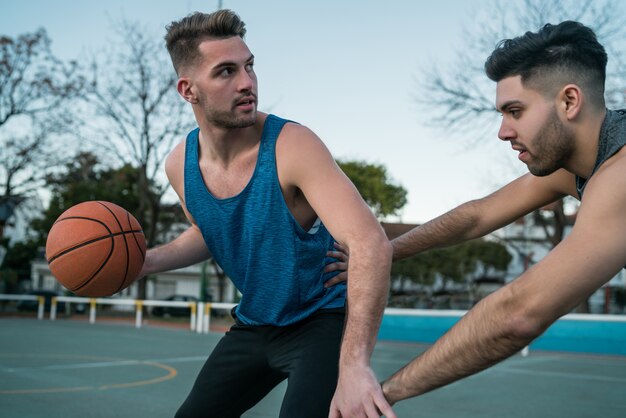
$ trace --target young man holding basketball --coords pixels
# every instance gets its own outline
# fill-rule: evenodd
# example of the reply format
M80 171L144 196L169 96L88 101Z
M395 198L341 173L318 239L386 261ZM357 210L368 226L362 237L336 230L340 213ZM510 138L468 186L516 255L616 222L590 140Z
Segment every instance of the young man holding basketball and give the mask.
M392 249L381 227L346 176L342 173L319 138L306 127L257 111L257 82L254 70L254 58L244 41L245 25L232 11L223 10L210 14L196 13L170 25L165 40L178 76L177 91L191 105L199 127L173 149L166 162L166 173L192 226L172 242L148 251L143 275L194 264L213 255L244 296L234 312L236 323L211 353L186 401L177 412L177 417L239 417L285 378L289 381L280 417L327 417L331 408L345 417L386 415L395 418L369 365L388 290ZM345 284L324 270L335 240L351 253L350 283L347 287L349 306L344 325Z
M401 259L430 249L451 245L482 236L567 195L582 199L573 231L544 258L514 281L482 300L428 350L384 382L383 389L390 403L422 394L487 368L519 351L542 333L561 316L569 312L615 275L626 263L626 110L606 110L604 96L607 56L592 30L579 23L569 21L556 25L546 25L539 31L501 42L485 63L486 74L497 83L496 107L503 117L498 137L510 143L530 172L485 198L469 202L412 230L393 241L394 259Z

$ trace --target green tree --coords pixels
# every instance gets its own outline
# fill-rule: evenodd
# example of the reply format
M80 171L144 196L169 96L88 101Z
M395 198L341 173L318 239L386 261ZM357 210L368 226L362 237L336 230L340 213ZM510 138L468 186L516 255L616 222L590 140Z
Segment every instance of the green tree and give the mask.
M20 280L26 280L30 278L30 263L37 255L38 250L40 246L40 241L31 239L24 242L18 242L9 247L5 258L0 266L0 280L4 288L1 292L10 293L14 293L18 290L17 286ZM9 243L4 244L8 246Z
M446 291L449 283L466 283L470 285L477 279L489 276L504 276L512 257L504 245L495 242L478 239L450 247L432 250L395 262L392 266L392 288L391 297L393 305L394 297L408 293L407 285L413 283L429 289L429 293L435 290ZM437 289L432 288L438 278L441 280L441 288Z
M373 211L376 217L380 218L395 215L406 205L407 201L406 197L407 191L400 185L394 184L389 177L385 166L380 164L372 164L362 161L344 161L338 160L337 163L344 172L353 183L365 201Z
M96 200L110 201L124 208L134 215L140 210L139 187L140 170L126 163L116 168L111 168L101 165L96 156L88 152L82 152L67 164L64 171L47 177L47 185L51 192L50 204L44 213L43 218L33 222L34 229L38 232L41 244L45 243L47 233L56 219L66 210L72 206L85 201ZM164 230L169 230L172 224L181 220L183 216L177 205L164 205L161 211L161 216L156 220ZM149 184L148 193L159 193L158 189L155 192ZM154 242L162 242L166 237L157 237ZM142 228L151 227L151 225L142 225ZM144 223L150 222L152 219L145 219Z

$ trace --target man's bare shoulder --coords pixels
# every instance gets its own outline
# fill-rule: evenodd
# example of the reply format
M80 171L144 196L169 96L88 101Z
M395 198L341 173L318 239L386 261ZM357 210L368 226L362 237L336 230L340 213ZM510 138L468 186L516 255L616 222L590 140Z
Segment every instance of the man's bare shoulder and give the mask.
M615 170L615 171L623 173L626 168L626 145L624 147L603 163L597 171L597 174L607 171L611 171Z
M626 146L600 166L590 179L585 190L585 199L582 201L591 200L595 197L614 197L621 196L621 200L626 200Z
M283 186L299 185L304 179L314 175L318 176L322 176L326 173L337 171L338 169L334 160L330 152L322 141L312 130L305 126L294 123L287 123L283 128L277 140L276 147L276 154L277 166L281 180Z
M283 128L277 140L276 148L277 158L279 161L284 160L293 160L298 161L301 157L308 158L315 158L316 155L329 153L327 149L320 138L308 127L295 123L287 123Z
M578 214L576 224L588 225L592 231L599 229L623 236L626 231L626 187L626 149L623 149L604 163L588 181Z
M286 138L292 140L315 141L321 141L319 137L313 132L313 130L306 126L298 123L292 122L287 122L284 126L279 136L279 139L283 139Z

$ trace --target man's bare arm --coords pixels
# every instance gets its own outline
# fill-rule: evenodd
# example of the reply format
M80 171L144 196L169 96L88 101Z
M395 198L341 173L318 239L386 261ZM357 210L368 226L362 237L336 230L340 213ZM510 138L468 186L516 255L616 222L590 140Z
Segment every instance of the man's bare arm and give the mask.
M313 209L336 240L350 252L348 294L348 311L341 349L338 387L330 410L340 411L343 417L378 416L378 408L390 417L396 417L383 396L380 386L369 365L383 311L387 301L391 260L391 247L380 225L362 199L354 186L339 168L326 148L314 134L304 127L288 124L283 132L291 137L280 138L277 144L277 152L281 184L290 184L300 189Z
M184 267L198 263L209 258L211 254L208 249L197 226L193 225L172 241L166 244L149 249L146 254L146 258L141 272L138 278L151 274L164 271L168 271Z
M406 398L419 395L480 371L512 355L540 335L557 319L571 310L612 277L626 264L626 216L626 186L626 163L621 178L617 171L597 173L587 187L584 203L580 209L576 224L570 235L542 260L513 282L484 299L471 310L447 333L422 355L415 359L385 382L383 388L388 400L393 403Z
M430 221L411 230L391 242L394 248L394 261L409 257L426 250L457 244L472 239L480 237L510 223L528 213L560 198L567 194L575 194L573 175L561 169L550 176L539 178L529 174L524 175L485 198L468 202Z

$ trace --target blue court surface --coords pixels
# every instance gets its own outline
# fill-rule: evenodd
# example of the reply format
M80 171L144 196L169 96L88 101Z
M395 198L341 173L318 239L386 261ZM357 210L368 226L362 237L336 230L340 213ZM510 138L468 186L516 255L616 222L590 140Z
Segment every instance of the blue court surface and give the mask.
M204 361L220 337L220 333L198 334L181 328L147 327L136 329L131 324L95 323L69 320L39 321L33 318L0 318L0 418L31 418L82 417L123 418L128 417L171 418L189 390ZM517 355L484 372L417 398L398 403L394 408L399 417L527 418L582 417L626 418L626 356L555 352L532 349L527 357ZM417 343L386 340L379 340L373 358L373 368L380 378L386 377L428 347ZM284 382L243 417L277 417L285 386Z

